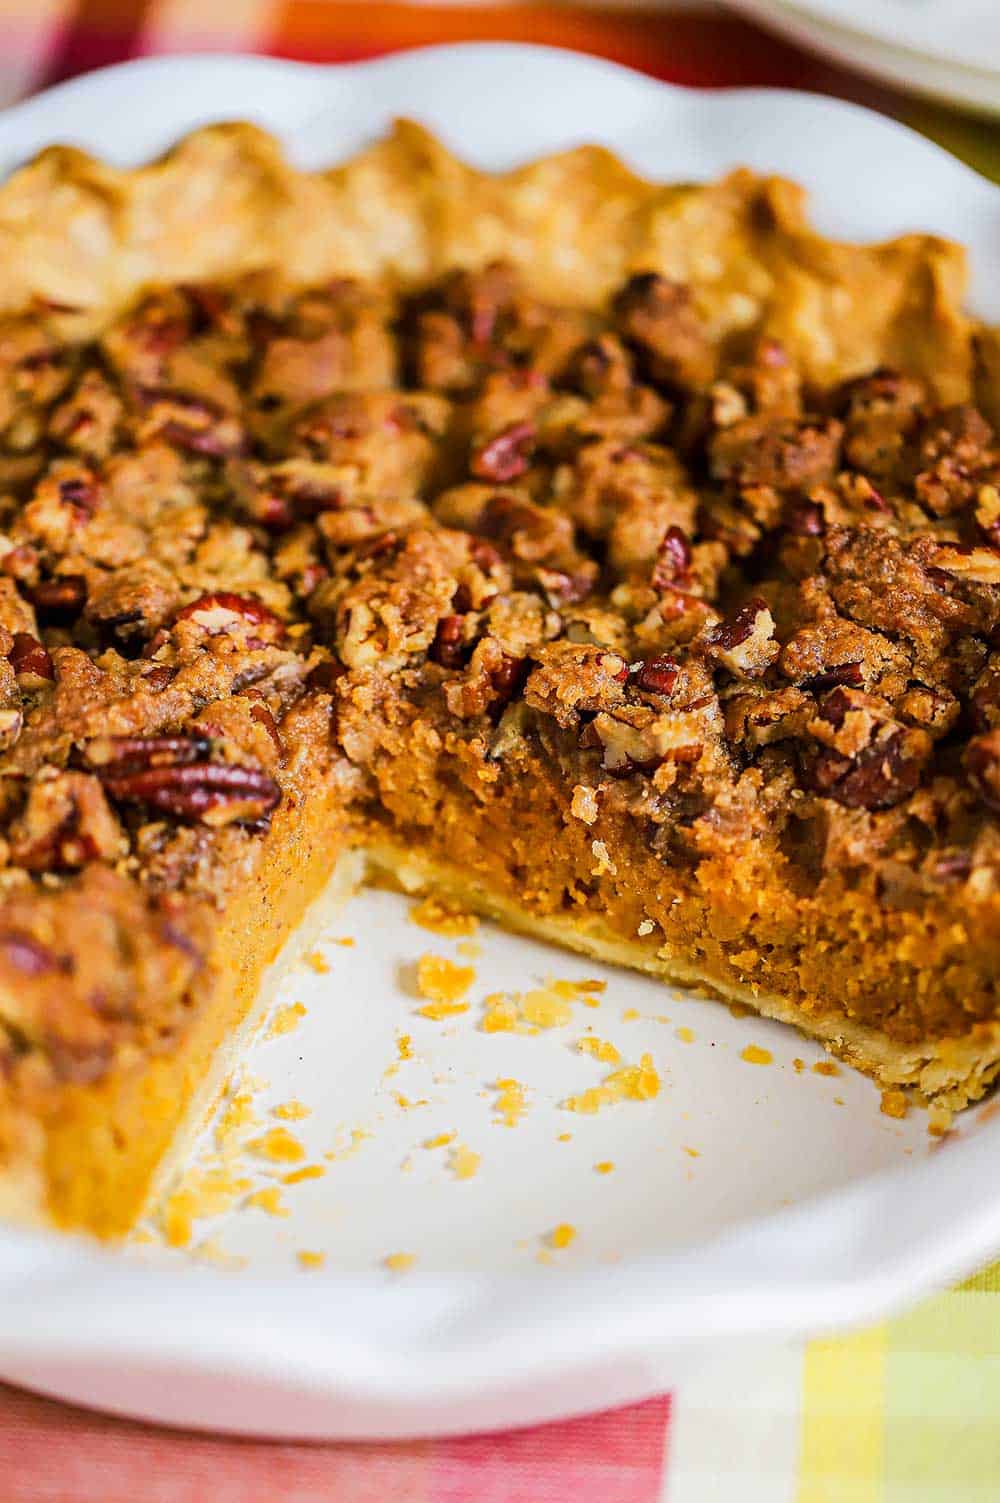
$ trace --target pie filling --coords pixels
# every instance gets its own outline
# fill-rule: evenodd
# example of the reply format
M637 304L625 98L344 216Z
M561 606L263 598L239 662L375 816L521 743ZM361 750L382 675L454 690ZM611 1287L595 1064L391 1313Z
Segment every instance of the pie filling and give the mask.
M118 234L145 246L133 286L120 276L124 245L105 245L108 287L73 298L35 287L0 327L0 1207L115 1236L136 1218L182 1120L194 1113L212 1062L251 1010L267 967L350 851L403 887L430 886L518 928L749 1004L795 1024L882 1081L958 1106L981 1095L1000 1066L1000 473L992 340L961 317L957 250L916 236L875 250L830 246L794 220L790 186L740 176L706 189L650 189L599 153L574 154L497 181L473 174L406 129L350 173L299 179L252 133L203 132L159 168L113 180L136 214ZM283 205L329 203L330 264L313 248L313 277L277 273L257 199L250 213L231 159L234 139ZM151 254L137 205L158 202L164 247L173 247L165 183L178 162L204 186L222 159L232 235L204 232L205 255ZM100 166L56 153L0 192L0 217L62 180L82 215ZM398 184L399 245L358 247L361 186L385 197ZM587 250L579 284L552 276L564 238Z

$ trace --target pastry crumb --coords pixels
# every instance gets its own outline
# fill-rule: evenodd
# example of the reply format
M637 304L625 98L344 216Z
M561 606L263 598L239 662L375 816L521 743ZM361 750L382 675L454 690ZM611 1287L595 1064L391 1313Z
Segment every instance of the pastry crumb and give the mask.
M302 1249L297 1251L296 1256L299 1266L306 1270L320 1270L326 1265L326 1252Z
M565 1099L561 1104L563 1109L587 1115L594 1115L604 1106L625 1100L648 1100L657 1096L661 1085L660 1078L654 1067L651 1054L646 1053L641 1056L639 1065L628 1065L606 1077L602 1084Z
M306 1157L304 1147L286 1128L276 1127L269 1130L261 1136L247 1143L247 1150L257 1156L273 1162L296 1163Z
M546 1241L552 1249L559 1250L569 1247L575 1240L577 1236L576 1228L568 1223L560 1223L547 1234Z
M281 1176L281 1182L286 1185L294 1185L299 1183L324 1177L326 1170L320 1165L314 1164L304 1166L296 1170L291 1171Z
M515 1127L527 1109L525 1087L514 1078L503 1078L496 1081L494 1087L499 1093L494 1108L498 1115L498 1120L508 1127Z
M402 1273L412 1268L416 1261L416 1255L408 1252L395 1252L385 1256L383 1263L386 1269L395 1273Z
M595 1162L594 1169L597 1174L605 1175L611 1173L615 1168L614 1162L610 1160Z
M311 1115L311 1108L295 1098L272 1108L271 1114L280 1120L293 1121L303 1120Z
M835 1077L841 1074L840 1068L833 1060L821 1060L814 1063L811 1068L813 1072L819 1075L827 1077Z
M748 1044L740 1053L740 1059L749 1064L760 1066L770 1065L774 1060L771 1051L753 1044Z
M622 1057L616 1047L608 1041L604 1041L592 1036L585 1036L577 1040L576 1048L581 1053L587 1054L604 1063L618 1063Z
M454 1142L457 1136L455 1131L440 1133L425 1140L422 1145L425 1150L432 1150L441 1147L447 1146Z
M283 1006L276 1010L269 1024L266 1037L272 1039L293 1032L307 1012L306 1007L300 1001Z
M476 916L453 907L437 896L430 895L411 906L408 916L411 922L429 931L445 937L457 938L470 935L477 929L479 921Z
M449 1162L448 1166L453 1176L458 1180L466 1180L475 1176L481 1164L481 1155L461 1144L457 1144L449 1151Z
M243 1202L244 1208L258 1208L271 1217L286 1218L290 1216L290 1209L281 1201L281 1192L278 1186L270 1185L249 1194Z
M345 1145L339 1146L324 1153L324 1157L329 1161L338 1161L353 1157L359 1150L363 1142L372 1136L371 1132L362 1128L355 1128L351 1130L349 1142Z
M330 963L320 951L314 950L304 956L304 963L315 973L321 975L328 974L331 970Z
M894 1089L889 1089L881 1091L880 1104L880 1113L895 1119L903 1119L907 1116L908 1108L908 1101L906 1095L902 1090Z
M476 973L472 966L460 966L445 957L425 953L418 962L416 981L420 995L429 999L430 1003L445 1008L454 1006L457 1011L466 1011L467 1003L457 1006L474 982ZM426 1016L448 1016L447 1012L431 1013L425 1008L419 1010Z
M694 1042L696 1037L695 1033L689 1027L683 1026L675 1028L675 1037L681 1042L690 1044Z

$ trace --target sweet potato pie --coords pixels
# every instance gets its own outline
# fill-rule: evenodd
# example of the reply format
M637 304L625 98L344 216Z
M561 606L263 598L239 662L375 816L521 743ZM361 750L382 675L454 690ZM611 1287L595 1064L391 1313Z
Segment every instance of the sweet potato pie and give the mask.
M251 126L211 127L140 171L118 171L67 149L49 150L0 188L0 1201L4 1214L120 1235L138 1216L180 1130L202 1110L279 951L321 895L379 873L592 955L700 986L795 1025L885 1084L958 1106L981 1095L1000 1068L1000 453L1000 343L962 311L965 264L959 247L921 234L870 248L835 244L810 231L796 186L739 171L710 186L651 186L599 149L578 150L496 178L470 170L412 124L330 173L300 174Z

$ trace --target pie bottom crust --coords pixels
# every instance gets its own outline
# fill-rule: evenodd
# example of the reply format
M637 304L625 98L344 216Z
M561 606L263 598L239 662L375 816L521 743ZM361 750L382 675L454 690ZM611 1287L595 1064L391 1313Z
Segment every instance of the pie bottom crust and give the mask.
M371 845L365 852L371 879L413 893L431 891L485 917L495 919L507 929L684 987L705 989L721 1000L738 1002L762 1016L794 1026L799 1032L822 1043L829 1051L888 1088L911 1088L922 1098L956 1110L981 1097L1000 1072L1000 1024L981 1024L973 1038L944 1039L928 1037L916 1044L900 1046L879 1029L861 1024L834 1012L807 1014L780 996L713 975L680 958L663 956L654 942L623 938L598 917L539 915L514 902L485 882L418 852L384 841Z
M919 1096L956 1109L981 1096L1000 1071L1000 1024L980 1024L970 1038L929 1038L903 1047L878 1030L831 1010L806 1012L778 995L710 972L682 957L664 954L656 938L624 938L604 916L539 912L501 891L487 876L371 831L362 848L330 837L337 815L330 795L319 789L282 832L278 820L265 862L254 881L230 903L217 931L215 958L204 984L213 990L193 1012L193 1023L179 1050L93 1084L64 1090L57 1115L44 1124L34 1117L14 1124L16 1149L0 1174L0 1217L21 1224L82 1228L104 1239L120 1237L142 1216L183 1162L192 1141L214 1109L229 1073L270 1005L284 976L364 880L410 894L431 891L514 931L681 986L699 988L798 1029L887 1088L910 1088Z

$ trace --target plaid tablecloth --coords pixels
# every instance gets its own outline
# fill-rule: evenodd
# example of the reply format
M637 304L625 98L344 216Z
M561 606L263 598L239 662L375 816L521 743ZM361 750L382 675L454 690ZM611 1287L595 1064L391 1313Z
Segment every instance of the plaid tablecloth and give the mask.
M925 1302L910 1314L848 1339L733 1354L672 1396L627 1409L508 1435L393 1445L290 1446L173 1433L95 1416L0 1387L0 1503L345 1503L997 1503L1000 1498L1000 1265L950 1293ZM903 97L839 72L714 9L689 6L658 13L617 8L527 5L332 4L322 0L0 0L0 105L82 70L141 54L198 50L250 50L310 60L347 60L432 41L501 39L546 42L606 55L676 82L700 85L773 84L833 92L897 114L1000 180L1000 130Z

